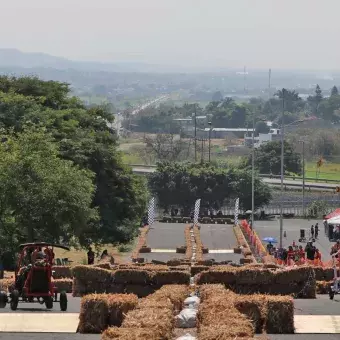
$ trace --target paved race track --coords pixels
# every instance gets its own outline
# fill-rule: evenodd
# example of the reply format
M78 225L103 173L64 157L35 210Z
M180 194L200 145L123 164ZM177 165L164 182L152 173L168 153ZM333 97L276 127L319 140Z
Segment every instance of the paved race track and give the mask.
M162 223L156 222L150 229L147 236L147 245L152 248L163 249L174 249L177 247L185 245L185 238L184 231L186 224L180 223Z
M315 243L316 247L321 251L322 255L322 260L330 260L330 250L333 243L329 242L324 233L324 227L322 221L318 220L314 220L290 219L285 219L283 222L283 230L286 231L287 237L283 239L283 246L291 245L293 241L305 247L306 243L298 243L300 233L300 229L306 229L306 237L308 237L311 225L315 225L317 221L320 227L319 236ZM270 221L255 221L255 230L259 235L261 239L265 237L275 237L279 241L280 230L279 227L279 220L272 220Z
M54 303L54 308L51 310L47 310L44 304L42 305L41 305L37 303L19 303L17 311L13 311L11 310L9 305L6 306L6 308L0 309L0 313L30 313L32 312L37 313L41 312L48 313L79 313L80 309L80 302L81 298L77 297L72 297L72 295L68 293L68 308L66 312L61 312L59 303Z
M237 242L234 234L232 225L220 224L201 224L200 232L202 243L209 249L215 250L220 249L232 249L237 246Z
M227 261L231 261L238 264L240 263L240 259L244 257L243 256L239 254L232 253L230 254L204 254L203 256L204 260L210 259L214 259L217 262Z

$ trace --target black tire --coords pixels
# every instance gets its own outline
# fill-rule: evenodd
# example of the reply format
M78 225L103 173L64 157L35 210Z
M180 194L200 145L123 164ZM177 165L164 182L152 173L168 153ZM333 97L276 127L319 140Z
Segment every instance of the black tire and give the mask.
M10 305L11 310L13 311L17 310L18 305L19 301L19 294L18 290L14 290L11 294Z
M47 309L52 309L53 307L53 297L47 297L45 300L45 305Z
M6 292L2 291L0 291L0 308L5 308L8 301L7 294Z
M330 300L333 300L334 298L335 293L334 292L331 287L329 290L329 296Z
M60 293L60 307L61 311L65 311L67 310L68 302L66 291L65 293L64 291Z
M301 243L302 241L301 237L298 241Z

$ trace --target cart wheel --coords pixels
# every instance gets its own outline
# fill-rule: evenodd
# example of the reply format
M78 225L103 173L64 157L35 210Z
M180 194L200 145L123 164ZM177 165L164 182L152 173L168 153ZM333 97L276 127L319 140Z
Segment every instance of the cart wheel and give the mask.
M7 293L3 291L0 291L0 308L5 308L8 301L7 297Z
M47 309L52 309L53 307L53 297L47 297L45 300L45 305Z
M330 300L333 300L334 298L335 293L334 292L331 287L329 290L329 296Z
M67 295L65 291L64 291L60 293L60 307L61 311L66 311L67 309L68 302Z
M10 305L11 310L15 311L15 309L16 311L18 306L19 300L19 294L18 290L15 290L11 293L10 298L11 296Z
M302 241L301 237L298 241L301 243Z

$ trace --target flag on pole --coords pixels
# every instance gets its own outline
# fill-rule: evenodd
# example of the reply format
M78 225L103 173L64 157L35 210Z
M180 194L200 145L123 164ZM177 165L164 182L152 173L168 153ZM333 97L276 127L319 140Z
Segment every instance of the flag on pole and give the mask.
M238 219L239 211L239 198L237 198L235 202L235 206L234 219L234 224L237 225L238 225L239 221Z
M148 225L150 226L154 223L155 215L155 198L154 197L152 198L151 199L149 203L148 210Z
M201 199L197 199L195 203L194 216L194 225L197 225L198 224L198 220L200 209L200 205Z

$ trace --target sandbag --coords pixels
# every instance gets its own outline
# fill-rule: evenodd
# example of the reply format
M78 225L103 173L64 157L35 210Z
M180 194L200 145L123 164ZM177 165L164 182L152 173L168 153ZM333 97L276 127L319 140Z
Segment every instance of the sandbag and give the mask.
M176 327L179 328L194 328L196 327L197 311L197 310L189 308L186 308L182 310L175 318Z
M200 305L200 298L196 296L192 296L185 299L184 304L185 308L198 309L199 303Z

